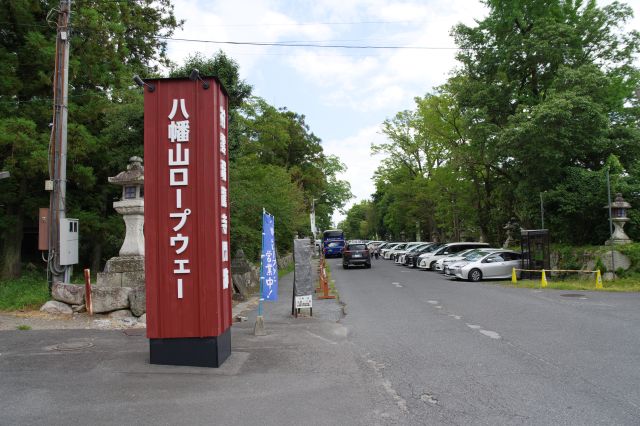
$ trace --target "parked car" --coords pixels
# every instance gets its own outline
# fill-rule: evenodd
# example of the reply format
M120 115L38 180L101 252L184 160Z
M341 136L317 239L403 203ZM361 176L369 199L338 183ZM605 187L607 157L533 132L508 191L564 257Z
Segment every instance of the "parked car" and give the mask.
M449 243L432 252L422 254L417 262L418 268L425 270L427 269L434 270L436 262L441 258L448 255L461 252L468 249L475 248L481 248L488 247L489 243L471 242L456 242L454 243Z
M408 253L412 253L432 243L428 243L420 242L421 243L416 243L410 246L405 247L405 249L400 251L396 253L395 259L395 263L397 264L404 265L405 263L406 256Z
M423 247L418 249L412 252L408 252L405 256L405 266L408 266L414 268L417 266L418 259L420 255L431 252L437 249L443 245L440 243L428 243Z
M479 281L483 279L502 279L511 277L513 268L519 268L521 264L521 254L517 252L509 250L487 251L480 250L471 254L464 260L455 263L449 266L450 269L456 278L474 281Z
M393 249L398 246L402 244L403 243L395 242L393 243L387 243L389 244L382 248L381 247L380 253L383 258L387 258L385 256L388 251Z
M406 246L410 243L402 243L394 247L389 250L385 251L384 258L393 260L396 253L406 248Z
M353 265L358 265L363 266L366 268L371 268L371 258L370 251L367 247L365 243L361 242L347 242L342 252L342 259L343 268L346 269Z
M472 249L468 249L458 253L451 254L442 258L437 261L435 266L435 270L441 273L447 274L446 268L451 264L462 260L474 251L483 250L487 251L492 250L498 250L500 249L484 248L476 248Z
M342 251L344 246L344 242L342 241L334 241L332 242L328 242L323 249L325 258L334 257L341 257L342 255Z

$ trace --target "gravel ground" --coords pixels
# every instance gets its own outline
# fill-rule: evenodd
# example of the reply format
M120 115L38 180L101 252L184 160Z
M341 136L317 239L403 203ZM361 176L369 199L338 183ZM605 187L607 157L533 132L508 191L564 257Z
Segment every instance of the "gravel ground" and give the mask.
M39 311L20 311L10 312L0 311L0 330L15 330L22 326L32 330L69 329L116 329L139 328L146 328L146 324L138 321L135 317L125 318L109 318L108 315L97 314L90 316L86 313L75 313L72 315L58 315L50 314ZM257 305L257 298L254 297L245 302L232 301L234 317L244 310L249 309L254 309Z
M135 318L111 319L106 315L97 314L91 317L86 313L82 313L70 315L55 315L37 311L19 311L17 312L0 312L0 330L15 330L22 326L34 330L57 329L113 329L136 328L145 328L146 324L138 322Z

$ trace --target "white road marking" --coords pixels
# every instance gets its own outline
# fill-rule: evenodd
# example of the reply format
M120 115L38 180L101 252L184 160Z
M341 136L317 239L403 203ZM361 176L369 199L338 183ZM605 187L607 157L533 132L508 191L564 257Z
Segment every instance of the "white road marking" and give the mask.
M500 339L501 337L497 332L486 330L481 329L479 332L484 335L493 339Z
M392 285L396 286L398 288L402 288L403 286L397 282L393 282Z
M474 329L479 329L482 327L479 325L475 325L466 323L468 324L466 324L469 328Z
M432 300L430 300L427 302L434 305L438 304L438 301Z
M367 359L367 363L372 367L379 379L386 393L393 399L400 410L404 412L408 411L406 400L401 397L393 387L390 381L384 378L381 370L380 365L371 359Z
M435 307L435 308L440 309L442 309L442 306L438 305L436 306Z
M306 330L309 334L317 338L333 345L337 345L338 343L329 339L325 338L310 331Z

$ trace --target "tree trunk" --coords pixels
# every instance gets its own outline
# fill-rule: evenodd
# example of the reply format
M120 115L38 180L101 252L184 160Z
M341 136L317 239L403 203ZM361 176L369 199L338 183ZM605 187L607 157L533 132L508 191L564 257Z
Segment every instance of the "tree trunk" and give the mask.
M93 246L91 256L91 271L93 275L101 271L100 266L101 268L102 248L102 242L95 241Z
M23 220L22 216L19 212L17 215L13 216L12 225L6 229L2 236L2 242L0 245L0 279L5 279L18 278L21 273L21 253L23 237Z

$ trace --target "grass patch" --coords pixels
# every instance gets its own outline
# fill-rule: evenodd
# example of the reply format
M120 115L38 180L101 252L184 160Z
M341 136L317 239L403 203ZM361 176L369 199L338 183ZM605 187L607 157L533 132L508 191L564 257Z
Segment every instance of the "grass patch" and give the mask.
M278 277L280 278L292 272L293 272L295 265L292 261L287 267L278 269Z
M50 299L46 278L41 274L34 272L26 272L20 278L0 281L0 310L5 310L9 311L38 308L43 304Z
M595 278L591 279L574 279L556 280L552 277L547 277L548 289L583 291L627 292L640 292L640 280L638 276L632 277L617 278L615 281L603 281L603 289L596 289L595 284ZM500 284L511 287L530 288L541 288L539 279L535 280L519 280L515 286L511 281L500 282Z
M32 329L31 326L27 325L20 325L16 327L19 330L30 330Z

